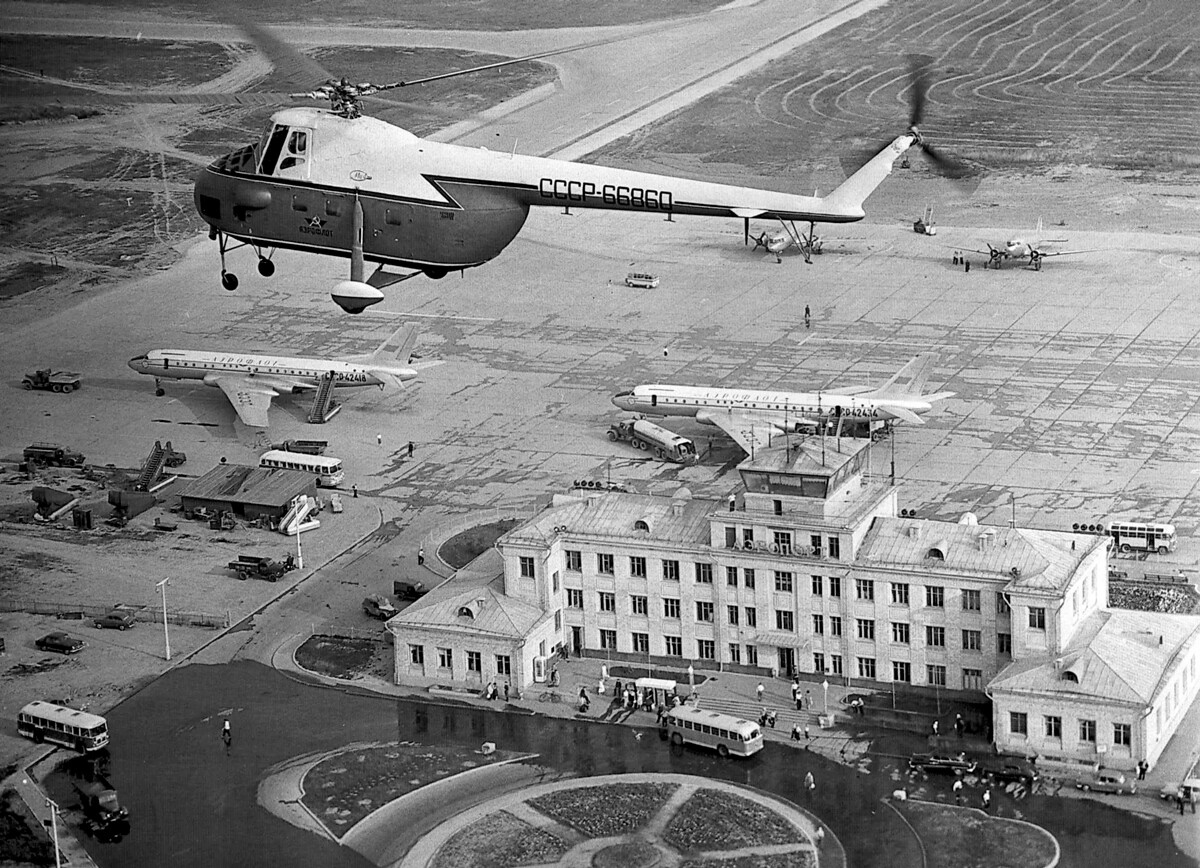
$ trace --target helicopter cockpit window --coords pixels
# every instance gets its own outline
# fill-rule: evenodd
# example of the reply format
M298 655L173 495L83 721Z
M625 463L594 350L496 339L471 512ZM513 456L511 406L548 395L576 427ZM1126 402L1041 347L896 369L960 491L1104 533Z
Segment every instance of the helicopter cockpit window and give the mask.
M308 148L309 134L307 130L293 128L288 138L284 155L278 166L279 171L296 168L305 165Z
M269 136L263 149L262 158L259 170L261 175L273 175L278 160L288 135L289 128L281 125L276 125Z

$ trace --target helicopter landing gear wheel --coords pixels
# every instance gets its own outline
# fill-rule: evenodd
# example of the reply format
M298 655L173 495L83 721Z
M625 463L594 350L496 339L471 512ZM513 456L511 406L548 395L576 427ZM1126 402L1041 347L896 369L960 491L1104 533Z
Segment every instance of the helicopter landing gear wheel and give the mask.
M275 273L275 267L272 261L266 258L260 258L257 265L257 270L262 277L269 278Z
M163 397L165 394L165 390L160 387L155 389L155 395L158 397Z
M239 281L236 275L230 272L222 271L221 276L222 287L228 291L235 291L238 287Z

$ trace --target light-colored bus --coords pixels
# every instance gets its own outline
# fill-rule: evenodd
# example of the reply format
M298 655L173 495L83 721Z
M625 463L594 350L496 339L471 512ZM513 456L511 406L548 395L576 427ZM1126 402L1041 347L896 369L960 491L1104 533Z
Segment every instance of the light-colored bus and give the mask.
M85 753L101 749L108 744L109 738L105 717L39 700L25 705L19 713L17 729L19 734L32 739L36 742L52 742Z
M671 743L676 745L691 744L716 750L719 755L723 757L731 755L749 757L763 748L763 735L758 724L734 716L685 705L680 705L666 712L664 726Z
M270 450L260 455L260 466L265 468L288 469L310 473L316 476L318 486L327 487L335 487L341 483L344 478L344 473L340 459L325 456L279 450Z
M1153 552L1164 554L1174 550L1177 542L1176 531L1173 525L1164 523L1118 522L1112 522L1109 528L1109 533L1119 551L1125 553L1135 550Z

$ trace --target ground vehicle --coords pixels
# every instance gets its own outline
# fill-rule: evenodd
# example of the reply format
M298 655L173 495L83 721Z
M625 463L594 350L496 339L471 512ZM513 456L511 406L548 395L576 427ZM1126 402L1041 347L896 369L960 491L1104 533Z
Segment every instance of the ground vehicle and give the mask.
M269 557L264 557L249 555L239 555L238 560L229 562L227 568L237 572L239 579L257 578L272 582L276 581L287 572L296 568L295 560L290 554L283 561L276 561Z
M81 382L79 373L63 371L53 371L49 369L40 369L34 372L24 375L22 385L25 390L48 390L56 392L72 392L80 387Z
M272 446L273 450L308 454L315 455L323 455L328 446L328 441L318 440L289 439Z
M710 711L686 705L681 705L666 711L663 728L672 743L676 745L687 743L714 749L723 757L731 755L747 757L763 748L763 736L758 724L730 715Z
M1118 794L1133 794L1137 792L1136 782L1132 779L1127 779L1125 775L1119 772L1111 770L1100 770L1093 775L1076 782L1076 787L1086 792L1091 791Z
M966 758L964 754L953 755L934 753L919 753L911 756L909 760L909 767L915 769L921 769L929 773L938 773L967 774L975 772L978 764L974 761Z
M1181 789L1184 800L1192 799L1200 801L1200 778L1189 778L1179 782L1169 782L1163 785L1159 794L1161 799L1174 799Z
M134 616L131 612L120 610L115 610L98 617L94 621L95 628L112 628L124 630L134 626L135 620Z
M362 603L362 607L365 613L374 618L385 620L389 619L398 613L398 609L384 596L380 594L374 594L366 597Z
M630 287L647 288L657 288L660 282L658 276L649 273L629 272L625 279L625 284Z
M393 586L393 594L400 599L407 600L416 600L425 594L428 590L421 581L416 582L394 581Z
M695 447L692 441L658 425L643 419L631 419L610 425L607 435L611 441L630 441L637 449L652 450L658 459L687 464L695 463L697 459Z
M38 700L25 705L19 713L17 727L19 734L39 742L47 741L59 744L83 753L97 750L107 745L109 738L106 720L101 716Z
M93 781L75 782L74 787L79 798L80 808L86 817L83 826L87 832L100 840L109 842L118 840L129 832L128 810L120 804L116 791L105 779L101 778Z
M79 467L86 463L83 455L60 445L42 442L38 442L26 447L23 452L23 458L28 464Z
M1126 553L1132 550L1149 551L1165 554L1174 550L1177 540L1175 527L1171 524L1161 523L1113 522L1109 528L1109 533L1119 551Z
M278 450L270 450L260 455L260 466L265 468L286 469L306 472L317 476L317 486L336 487L344 478L344 473L340 459L311 454Z
M976 770L978 774L989 776L996 781L1010 781L1019 782L1031 787L1040 777L1038 770L1032 763L1024 759L1017 757L996 756L980 760Z
M72 654L81 651L85 646L85 642L66 633L60 632L52 632L36 640L35 644L38 649L46 651L53 651L65 654Z

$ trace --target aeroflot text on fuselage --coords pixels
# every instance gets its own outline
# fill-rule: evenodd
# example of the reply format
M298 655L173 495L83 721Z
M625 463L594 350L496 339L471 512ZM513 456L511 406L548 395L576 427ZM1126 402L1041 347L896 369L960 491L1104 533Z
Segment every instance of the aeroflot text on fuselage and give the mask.
M275 359L256 357L225 355L213 356L212 365L227 367L233 369L256 368L265 373L293 373L287 365ZM360 370L330 370L325 373L333 373L335 380L339 382L353 382L364 383L368 381L368 373ZM294 371L298 374L319 376L317 370L326 367L314 359L312 366L313 370Z
M541 197L563 201L583 202L599 200L606 204L665 211L669 212L673 210L673 197L670 191L648 189L607 184L598 188L592 182L558 179L542 178L538 184Z
M658 406L675 404L684 406L691 405L701 407L731 407L735 406L745 409L775 410L793 413L820 415L838 412L843 416L856 416L865 417L874 415L878 408L873 404L852 403L853 399L847 397L844 403L840 403L834 396L818 405L794 403L753 393L740 393L718 398L708 396L696 397L683 397L659 396Z

